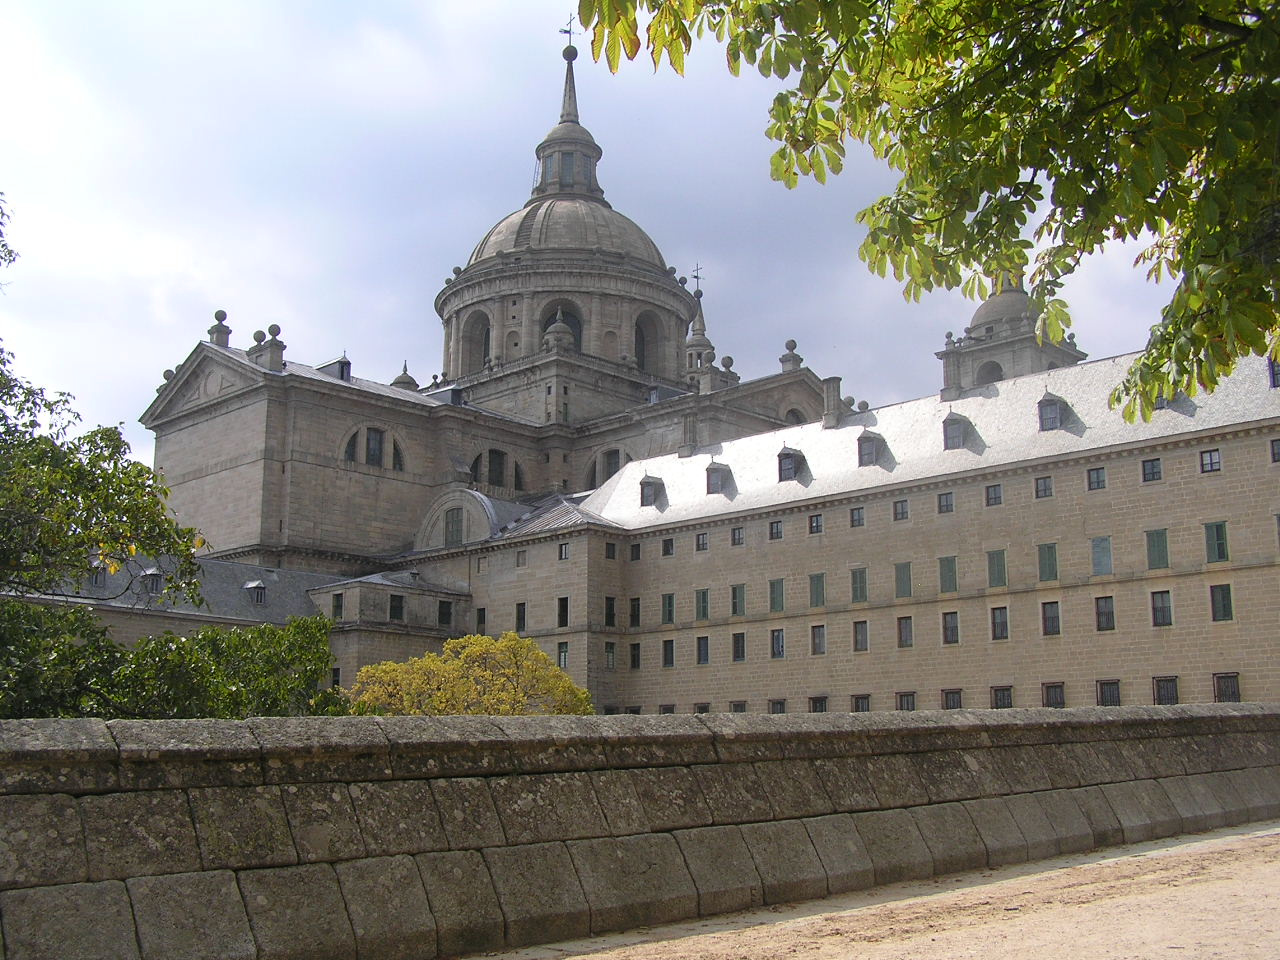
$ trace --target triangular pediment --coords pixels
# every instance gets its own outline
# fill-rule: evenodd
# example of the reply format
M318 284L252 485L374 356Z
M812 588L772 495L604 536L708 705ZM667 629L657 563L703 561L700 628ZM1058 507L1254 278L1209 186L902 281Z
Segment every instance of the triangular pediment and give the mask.
M176 373L160 390L156 398L140 418L141 423L149 427L156 423L220 401L254 386L260 379L247 364L239 363L233 358L222 356L216 347L200 344L177 369Z

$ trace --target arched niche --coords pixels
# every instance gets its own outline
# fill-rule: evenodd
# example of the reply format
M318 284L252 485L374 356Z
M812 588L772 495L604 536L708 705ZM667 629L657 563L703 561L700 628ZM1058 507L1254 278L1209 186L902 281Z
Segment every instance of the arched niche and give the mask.
M637 316L634 324L633 351L639 370L665 376L669 374L663 362L667 340L662 320L654 311L645 310Z
M601 345L602 355L606 360L617 361L620 359L619 352L619 342L617 333L612 330L604 332Z
M572 301L564 298L560 298L550 302L543 308L540 329L543 334L557 319L557 311L566 325L572 330L574 337L574 347L578 352L582 352L583 342L584 312L579 305Z
M989 360L980 365L976 373L975 380L975 385L983 385L998 382L1004 380L1004 373L1000 364L993 360Z
M808 422L808 418L802 410L793 407L787 410L784 416L784 420L789 424L796 425L800 425Z
M483 369L492 352L492 328L489 317L482 311L477 310L468 315L463 322L460 343L460 375L464 376L478 372Z

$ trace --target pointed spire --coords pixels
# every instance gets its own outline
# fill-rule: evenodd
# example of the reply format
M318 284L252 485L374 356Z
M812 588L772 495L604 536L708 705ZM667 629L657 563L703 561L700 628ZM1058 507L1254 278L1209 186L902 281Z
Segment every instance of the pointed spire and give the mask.
M560 122L566 122L579 123L573 68L573 63L579 53L571 43L564 48L562 55L566 62L566 70Z

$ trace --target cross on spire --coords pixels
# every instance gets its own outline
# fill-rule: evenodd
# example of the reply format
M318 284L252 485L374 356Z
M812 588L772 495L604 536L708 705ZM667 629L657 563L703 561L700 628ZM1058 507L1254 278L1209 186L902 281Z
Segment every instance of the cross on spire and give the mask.
M571 15L565 26L559 29L559 33L568 36L570 44L572 44L574 35L575 34L574 23L577 15ZM583 31L575 31L580 33Z
M690 274L695 281L695 289L700 291L700 282L702 278L702 269L703 269L699 263L695 263L695 266Z

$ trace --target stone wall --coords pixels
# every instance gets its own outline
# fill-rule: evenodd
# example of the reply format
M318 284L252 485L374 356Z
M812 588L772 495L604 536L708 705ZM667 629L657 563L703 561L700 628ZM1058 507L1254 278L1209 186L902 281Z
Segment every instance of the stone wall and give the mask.
M170 722L54 720L0 721L0 926L6 960L105 958L428 958L582 936L911 879L1280 816L1280 704L852 715L532 718L329 718Z

